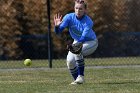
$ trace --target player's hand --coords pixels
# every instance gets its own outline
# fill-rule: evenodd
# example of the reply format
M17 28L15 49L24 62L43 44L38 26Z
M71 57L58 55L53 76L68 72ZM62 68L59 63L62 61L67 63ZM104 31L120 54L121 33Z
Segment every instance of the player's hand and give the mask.
M62 22L62 15L60 15L59 13L55 15L54 18L54 22L55 26L59 26Z
M74 44L71 44L67 45L67 50L70 51L75 54L80 54L82 50L83 44L79 42L78 42Z

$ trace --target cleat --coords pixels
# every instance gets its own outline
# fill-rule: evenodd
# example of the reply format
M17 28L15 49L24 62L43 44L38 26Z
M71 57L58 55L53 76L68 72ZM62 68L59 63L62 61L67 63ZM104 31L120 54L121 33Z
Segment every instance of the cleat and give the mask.
M70 85L83 84L84 82L84 76L79 75L75 81L70 84Z

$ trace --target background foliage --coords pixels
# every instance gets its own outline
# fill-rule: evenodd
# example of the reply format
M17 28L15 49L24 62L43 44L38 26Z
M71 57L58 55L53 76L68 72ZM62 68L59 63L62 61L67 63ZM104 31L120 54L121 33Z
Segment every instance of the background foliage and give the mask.
M19 59L26 58L43 59L47 58L47 34L48 30L47 25L48 27L47 10L47 0L0 0L0 55L0 59ZM140 14L139 9L140 11L140 1L136 0L110 0L112 1L104 0L87 0L88 7L87 12L89 16L93 19L95 24L93 29L94 29L98 37L99 41L99 46L97 50L91 57L95 57L126 56L139 56L140 54L139 46L140 46L139 40L140 40L139 36L140 36L139 32L140 30L140 17L139 19ZM66 45L64 41L56 36L53 30L54 29L53 20L53 16L58 12L64 15L67 13L73 12L74 3L73 0L50 0L51 2L51 24L52 22L51 29L52 34L53 52L53 58L62 58L66 56L66 48L65 50ZM69 38L68 34L67 29L66 29L62 35L62 37L70 39ZM61 52L64 51L64 53Z

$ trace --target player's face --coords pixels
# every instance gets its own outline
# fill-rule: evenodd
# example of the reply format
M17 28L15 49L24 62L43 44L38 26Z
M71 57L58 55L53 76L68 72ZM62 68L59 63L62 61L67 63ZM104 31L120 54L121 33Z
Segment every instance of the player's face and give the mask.
M79 3L75 3L75 8L74 6L75 10L75 13L78 18L80 18L85 14L86 10L84 5Z

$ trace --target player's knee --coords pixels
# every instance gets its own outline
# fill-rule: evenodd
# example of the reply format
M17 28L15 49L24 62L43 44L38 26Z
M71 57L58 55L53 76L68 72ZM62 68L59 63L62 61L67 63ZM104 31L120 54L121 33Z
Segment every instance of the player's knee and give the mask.
M68 69L73 69L75 66L75 64L71 61L67 61L67 65Z
M98 46L98 42L94 44L93 47L87 48L89 47L85 47L83 51L82 52L83 56L87 56L92 54L93 53L94 53Z

